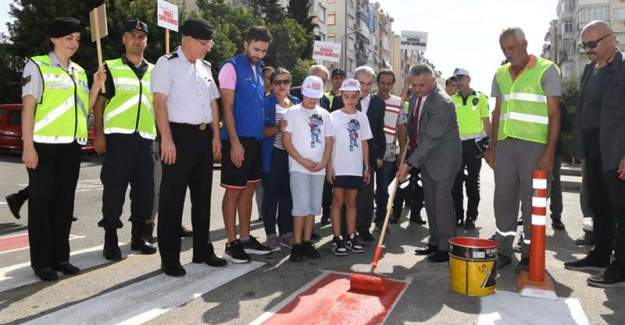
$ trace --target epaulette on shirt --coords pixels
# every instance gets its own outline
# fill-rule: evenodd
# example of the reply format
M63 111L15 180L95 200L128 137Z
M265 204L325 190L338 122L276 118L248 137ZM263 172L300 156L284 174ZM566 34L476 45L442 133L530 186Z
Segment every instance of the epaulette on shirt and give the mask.
M211 65L210 62L209 62L206 60L202 59L201 61L210 69L211 69Z
M178 53L177 52L174 52L164 55L168 60L170 60L174 59L178 57Z

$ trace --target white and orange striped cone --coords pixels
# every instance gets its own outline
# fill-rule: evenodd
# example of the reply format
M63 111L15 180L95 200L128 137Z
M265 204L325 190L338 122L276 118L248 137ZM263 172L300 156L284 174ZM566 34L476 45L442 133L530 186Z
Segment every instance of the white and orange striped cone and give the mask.
M557 299L553 280L545 269L545 241L546 221L547 199L547 172L543 170L535 170L533 173L533 188L532 209L530 250L529 271L523 271L518 274L517 279L517 289L520 295L524 296L551 299Z

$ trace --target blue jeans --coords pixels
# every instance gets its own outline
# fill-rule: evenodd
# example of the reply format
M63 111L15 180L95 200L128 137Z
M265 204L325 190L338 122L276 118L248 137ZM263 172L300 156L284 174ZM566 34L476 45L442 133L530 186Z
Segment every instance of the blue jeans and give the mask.
M264 226L266 235L276 235L276 224L277 224L281 235L292 232L293 224L291 212L292 208L292 201L290 189L289 175L288 156L286 151L273 147L271 153L271 168L269 173L262 173L262 180L263 193L262 206L262 213Z
M382 223L387 212L387 207L389 195L388 187L392 181L395 177L396 171L396 161L384 161L382 167L376 171L376 190L375 194L376 210L376 215L375 222L380 224Z

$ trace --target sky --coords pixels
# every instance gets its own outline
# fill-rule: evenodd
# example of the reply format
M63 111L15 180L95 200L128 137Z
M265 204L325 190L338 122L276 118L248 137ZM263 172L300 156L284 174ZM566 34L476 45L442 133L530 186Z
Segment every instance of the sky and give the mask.
M10 4L14 1L8 0L0 0L0 33L7 33L7 27L6 25L8 21L9 23L10 18L11 18L9 14Z
M403 30L428 31L428 46L425 55L445 77L451 76L455 67L463 67L470 72L472 79L472 87L490 96L491 83L496 69L504 58L498 42L499 33L507 27L514 26L522 28L528 41L528 53L540 55L550 21L556 18L557 0L379 0L382 9L387 12L394 18L393 31L398 34Z

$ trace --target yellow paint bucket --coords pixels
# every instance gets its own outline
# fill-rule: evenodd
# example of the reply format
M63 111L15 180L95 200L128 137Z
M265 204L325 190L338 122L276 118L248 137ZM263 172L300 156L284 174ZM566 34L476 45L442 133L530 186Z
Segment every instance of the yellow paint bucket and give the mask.
M495 241L469 237L456 237L449 240L450 246L450 285L452 290L463 295L480 297L489 295L495 293L496 279L496 271L495 262L497 254L496 242Z

